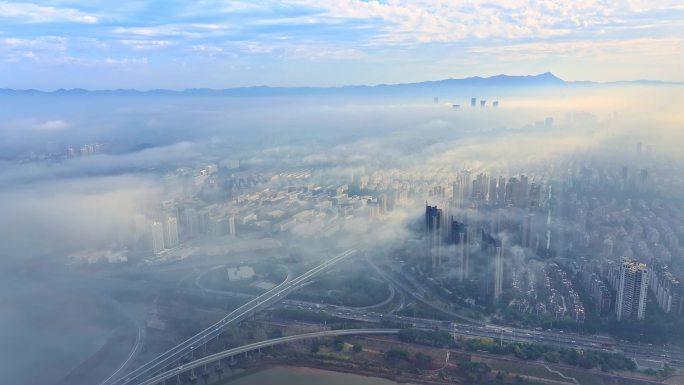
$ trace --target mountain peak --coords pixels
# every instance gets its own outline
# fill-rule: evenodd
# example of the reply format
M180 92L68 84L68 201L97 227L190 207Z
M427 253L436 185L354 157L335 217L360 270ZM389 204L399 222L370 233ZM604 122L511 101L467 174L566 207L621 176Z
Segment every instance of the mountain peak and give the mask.
M541 78L553 80L563 80L561 79L552 73L547 71L548 72L546 72L536 75L536 77Z

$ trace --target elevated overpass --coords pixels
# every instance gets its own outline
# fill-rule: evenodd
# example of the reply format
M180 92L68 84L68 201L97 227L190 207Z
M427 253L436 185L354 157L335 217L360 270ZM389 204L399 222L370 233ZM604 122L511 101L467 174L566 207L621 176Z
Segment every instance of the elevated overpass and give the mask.
M348 257L356 254L357 250L349 249L324 262L293 279L289 275L282 283L234 310L217 322L201 331L158 356L124 376L112 381L105 381L101 385L130 385L139 383L154 373L164 370L169 365L174 363L220 335L224 329L237 323L283 299L292 291L301 287L313 278Z
M179 376L180 374L192 371L197 368L219 362L222 359L230 358L240 354L280 344L307 339L326 337L349 335L384 334L395 334L399 332L399 329L341 329L309 333L290 336L272 339L254 343L226 350L221 352L206 356L159 374L151 378L140 383L140 385L154 385L163 383L165 380Z

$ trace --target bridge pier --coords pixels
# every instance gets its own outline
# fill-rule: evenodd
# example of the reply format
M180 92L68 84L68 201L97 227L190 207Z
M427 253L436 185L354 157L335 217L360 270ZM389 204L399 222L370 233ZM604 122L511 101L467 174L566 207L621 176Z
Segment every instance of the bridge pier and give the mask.
M215 371L220 381L224 370L221 366L221 361L219 360L215 369Z

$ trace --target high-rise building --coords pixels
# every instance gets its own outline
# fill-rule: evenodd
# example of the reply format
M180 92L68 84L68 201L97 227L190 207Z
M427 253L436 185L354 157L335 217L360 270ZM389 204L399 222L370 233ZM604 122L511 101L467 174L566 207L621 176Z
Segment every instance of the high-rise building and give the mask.
M477 99L475 98L471 98L471 107L476 107L477 103Z
M497 180L495 177L491 177L489 184L488 191L487 200L490 205L492 205L496 204L497 188Z
M485 108L486 106L486 100L481 100L480 102L480 106L481 108Z
M652 268L652 273L649 284L658 305L665 313L671 313L679 315L684 311L684 287L669 270L668 266L661 263L656 263Z
M521 240L521 247L528 248L532 247L532 229L534 218L534 213L528 213L523 219L522 233Z
M181 233L184 239L191 238L195 237L199 232L199 216L196 210L192 208L186 208L183 212L181 218Z
M166 248L173 248L179 244L179 239L177 217L168 217L165 223L164 230L164 244Z
M163 252L165 248L164 239L164 229L162 223L158 221L154 221L150 226L150 230L152 243L152 249L155 254L159 254Z
M441 225L442 210L435 206L429 206L426 201L425 228L426 250L430 258L430 267L433 273L435 273L441 264Z
M522 208L528 208L528 177L524 174L520 176L520 182L518 188L516 199L516 206Z
M503 292L504 260L505 251L503 242L483 229L481 231L481 248L480 263L484 263L479 268L480 293L483 299L491 303L499 300Z
M519 193L520 188L518 179L515 177L511 177L508 181L505 186L505 198L504 203L508 206L512 206L516 204Z
M649 278L649 271L645 264L624 257L619 272L619 280L617 290L616 313L618 320L626 319L642 321L645 317L645 311Z
M553 126L553 118L551 117L546 117L544 121L544 123L545 127L549 128Z
M452 202L455 208L459 208L463 207L465 195L464 196L465 188L464 183L460 175L457 179L457 181L452 184Z
M501 176L499 176L498 180L496 196L496 202L498 205L502 205L505 203L506 187L506 181L505 177Z
M494 257L494 282L493 301L497 303L501 296L503 287L503 281L504 259L504 244L502 240L496 248L496 253Z
M476 178L472 184L471 197L474 202L481 203L485 201L487 196L489 185L489 176L485 174L481 173L476 176Z
M236 216L230 216L228 219L228 235L230 235L234 237L236 236L235 217Z
M456 261L458 268L458 276L460 281L463 282L469 278L469 256L470 252L468 236L468 226L464 223L452 219L451 220L451 229L449 239L450 243L456 245Z

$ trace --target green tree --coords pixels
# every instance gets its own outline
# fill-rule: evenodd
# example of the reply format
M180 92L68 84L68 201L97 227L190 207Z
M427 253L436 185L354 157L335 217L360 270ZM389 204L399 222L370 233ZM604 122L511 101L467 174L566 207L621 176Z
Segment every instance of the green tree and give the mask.
M408 352L403 350L392 349L387 351L384 355L386 360L391 362L396 363L403 361L408 361L409 359L409 354Z
M554 363L558 363L560 360L560 353L556 351L549 351L544 354L544 358L547 362Z
M415 354L415 358L416 364L418 367L423 368L429 367L433 359L431 355L425 354L421 352L419 352Z

